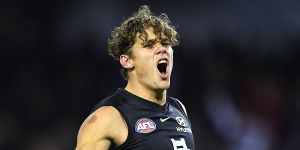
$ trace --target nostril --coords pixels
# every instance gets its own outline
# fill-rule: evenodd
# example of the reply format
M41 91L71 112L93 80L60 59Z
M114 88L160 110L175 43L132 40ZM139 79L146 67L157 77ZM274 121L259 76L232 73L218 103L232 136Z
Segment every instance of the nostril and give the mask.
M165 47L161 47L160 49L157 49L159 50L155 53L160 54L165 54L167 51Z

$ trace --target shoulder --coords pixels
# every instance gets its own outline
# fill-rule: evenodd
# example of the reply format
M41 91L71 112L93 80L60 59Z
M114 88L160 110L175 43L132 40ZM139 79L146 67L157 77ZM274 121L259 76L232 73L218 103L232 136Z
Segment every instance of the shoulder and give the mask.
M82 144L84 145L89 144L93 144L90 142L94 142L97 143L97 141L108 141L109 145L110 145L112 141L114 143L118 145L118 144L122 144L122 141L125 141L126 137L126 133L127 129L126 124L118 110L112 106L103 106L96 110L87 117L80 128L78 135L78 140L77 140L79 145Z
M175 105L176 107L181 109L186 116L188 116L187 113L186 109L183 103L179 100L173 97L168 97L171 104Z
M122 119L118 111L112 106L104 106L96 110L88 116L82 124L81 128L80 129L80 133L89 134L96 134L100 136L102 137L100 138L110 138L110 136L111 136L109 131L113 128L114 122L114 121Z
M113 122L114 119L121 117L119 111L115 108L112 106L103 106L99 108L89 115L88 119L87 117L88 122L93 123L93 122L98 123L102 123L106 122L109 123ZM96 119L99 118L98 120Z
M105 137L112 138L113 138L116 132L118 132L120 131L115 129L117 129L121 126L120 125L125 123L125 122L119 111L114 107L112 106L103 106L101 107L88 116L84 123L85 125L95 129L99 131L96 132L106 133Z

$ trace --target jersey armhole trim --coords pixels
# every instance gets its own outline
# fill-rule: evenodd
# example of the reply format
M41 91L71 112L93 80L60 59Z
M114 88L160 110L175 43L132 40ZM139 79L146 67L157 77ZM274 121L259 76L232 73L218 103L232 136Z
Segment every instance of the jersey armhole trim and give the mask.
M181 103L178 99L174 98L172 99L174 99L180 104L186 115L187 116L188 116L187 113L186 109L182 102Z

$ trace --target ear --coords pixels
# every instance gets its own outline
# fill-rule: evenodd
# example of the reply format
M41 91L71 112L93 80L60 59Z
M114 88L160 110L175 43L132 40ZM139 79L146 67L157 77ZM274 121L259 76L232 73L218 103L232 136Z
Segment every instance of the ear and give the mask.
M124 68L128 69L132 69L134 67L132 59L127 55L121 55L119 59L120 63Z

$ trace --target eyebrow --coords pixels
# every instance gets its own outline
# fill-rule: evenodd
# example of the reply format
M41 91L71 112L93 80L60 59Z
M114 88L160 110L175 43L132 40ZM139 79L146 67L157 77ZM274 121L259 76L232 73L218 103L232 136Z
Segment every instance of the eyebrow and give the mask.
M151 39L148 39L147 42L150 43L155 43L159 41L159 39L155 38Z
M149 39L145 40L142 44L143 46L148 45L153 45L160 41L159 39L155 38L151 39Z

